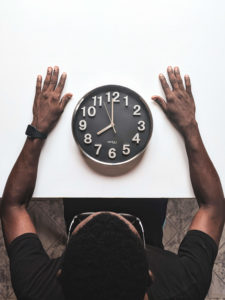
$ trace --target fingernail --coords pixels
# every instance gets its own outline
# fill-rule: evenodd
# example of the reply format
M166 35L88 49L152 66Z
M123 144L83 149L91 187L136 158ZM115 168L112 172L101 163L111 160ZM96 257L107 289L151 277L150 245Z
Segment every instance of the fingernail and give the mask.
M172 67L170 65L168 68L168 71L172 71Z
M48 72L49 74L52 70L51 66L50 68L49 66L47 70Z
M161 73L160 72L159 77L163 78L165 76Z
M177 67L175 67L175 72L179 72L179 68Z
M38 79L40 82L41 78L41 75L38 75Z
M189 75L187 74L186 73L184 77L189 78Z
M54 71L58 71L59 67L58 69L58 66L55 66L54 69Z
M62 74L62 77L66 77L67 75L64 71Z

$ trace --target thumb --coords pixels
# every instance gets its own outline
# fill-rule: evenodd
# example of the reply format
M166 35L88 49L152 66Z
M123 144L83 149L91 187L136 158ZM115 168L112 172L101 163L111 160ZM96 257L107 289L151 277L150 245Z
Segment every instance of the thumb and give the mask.
M167 106L167 104L163 98L159 96L152 96L151 99L158 103L160 107L161 107L164 112L166 112Z
M62 98L60 104L60 106L64 109L67 104L72 97L74 95L70 93L67 94L65 94Z

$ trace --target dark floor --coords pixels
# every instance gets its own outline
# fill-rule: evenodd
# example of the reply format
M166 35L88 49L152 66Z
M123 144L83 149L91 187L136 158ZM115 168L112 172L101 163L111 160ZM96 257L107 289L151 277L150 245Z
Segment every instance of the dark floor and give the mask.
M29 209L43 245L50 257L56 257L60 255L65 247L66 239L66 234L63 216L63 207L61 199L36 199L31 201ZM166 222L164 229L164 245L166 249L175 252L177 251L179 244L188 228L192 217L197 209L197 207L195 199L170 199L168 203ZM214 268L211 286L208 295L207 299L225 299L225 230L220 245L219 251ZM0 300L12 300L16 299L11 286L10 279L8 260L5 250L2 234L0 229Z

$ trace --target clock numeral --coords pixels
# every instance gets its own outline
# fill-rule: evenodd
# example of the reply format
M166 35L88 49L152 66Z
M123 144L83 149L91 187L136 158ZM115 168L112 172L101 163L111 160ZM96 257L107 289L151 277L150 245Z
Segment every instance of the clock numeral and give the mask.
M94 117L96 114L96 108L94 106L90 106L89 108L88 106L87 113L89 117ZM80 109L83 111L83 114L82 114L84 118L86 115L86 107L85 106Z
M139 133L136 133L132 139L133 142L137 142L135 143L138 144L140 143L140 140Z
M87 144L91 144L92 142L92 135L89 133L88 133L84 135L84 143Z
M110 148L108 152L108 157L111 159L115 159L116 157L116 149L114 148Z
M120 93L118 92L113 92L112 95L112 100L115 102L120 102L119 96L120 98ZM107 102L110 102L111 100L111 92L107 92L106 94L107 98Z
M141 109L140 105L134 105L133 110L134 110L133 115L141 115L140 111Z
M86 113L86 107L85 106L81 108L82 112L82 116L85 117Z
M99 100L99 107L102 107L102 96L98 96L98 98L97 96L93 96L92 98L94 102L94 106L96 106L97 102L97 98Z
M102 146L102 144L94 144L94 147L97 147L96 154L96 156L98 156L101 148Z
M107 98L107 102L110 102L110 97L111 99L110 94L112 93L108 92L106 94Z
M128 107L128 96L124 96L123 98L125 101L125 106Z
M113 101L116 102L120 102L119 96L120 98L120 93L118 92L113 92L112 96L113 94Z
M94 106L90 106L89 108L88 106L88 113L89 117L94 117L96 114L96 108Z
M129 155L130 153L130 144L124 144L123 147L122 153L125 155Z
M79 129L82 131L86 130L87 126L87 122L84 120L80 120L79 123Z
M137 124L139 125L138 128L139 131L144 131L145 129L145 121L141 120L140 121L139 120Z

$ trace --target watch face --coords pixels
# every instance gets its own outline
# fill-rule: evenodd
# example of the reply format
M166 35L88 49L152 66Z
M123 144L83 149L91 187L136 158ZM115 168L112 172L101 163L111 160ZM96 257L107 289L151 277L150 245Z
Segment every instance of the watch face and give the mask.
M114 165L123 164L138 157L145 149L148 143L152 133L152 129L153 125L151 113L145 101L135 92L125 87L116 85L107 85L95 89L86 94L78 103L74 111L72 121L72 129L74 138L80 147L83 153L91 159L103 164Z

